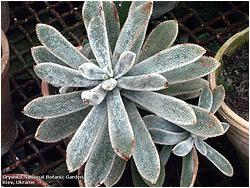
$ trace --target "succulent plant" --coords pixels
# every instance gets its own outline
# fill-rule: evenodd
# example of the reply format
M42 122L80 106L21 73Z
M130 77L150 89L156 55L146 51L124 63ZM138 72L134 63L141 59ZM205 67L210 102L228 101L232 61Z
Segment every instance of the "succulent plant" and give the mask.
M183 157L181 179L180 186L193 186L198 168L198 162L197 151L204 156L216 166L221 172L227 176L233 176L233 170L232 166L228 160L217 151L205 142L206 139L224 134L228 130L230 125L224 122L220 122L213 114L217 111L225 97L225 91L222 85L215 87L212 93L209 87L205 87L202 91L198 102L198 106L190 105L196 113L197 121L196 125L198 130L200 126L205 126L205 124L209 124L210 127L217 126L220 124L220 128L223 130L220 135L215 134L210 136L202 133L199 136L191 131L182 129L174 124L169 122L158 116L152 115L146 115L143 119L148 128L153 139L155 143L164 145L160 155L163 160L163 164L166 164L168 159L171 152L178 156ZM137 175L136 181L138 185L143 179ZM209 112L211 120L208 120L208 116L203 115ZM211 128L207 127L208 131Z
M203 56L206 52L204 48L194 44L181 44L172 46L178 32L178 25L176 21L166 21L158 25L148 36L144 43L147 27L153 6L153 2L132 2L127 19L121 30L115 5L109 1L86 1L83 6L82 14L89 41L89 43L79 50L68 41L54 28L45 24L37 24L36 29L37 36L43 46L32 47L32 54L37 65L33 68L38 77L55 86L60 87L60 94L36 98L24 107L24 114L30 117L38 119L45 119L38 128L35 136L37 140L49 143L56 142L73 135L67 147L66 156L67 167L70 172L74 171L85 164L85 185L90 186L96 186L103 183L108 186L114 185L120 178L124 170L127 161L132 156L139 174L151 184L155 184L160 174L160 161L158 153L149 132L138 111L137 107L143 108L155 114L164 119L201 136L205 134L208 136L221 134L222 130L219 124L207 130L208 123L196 130L193 125L197 122L195 112L186 102L175 97L187 97L191 93L200 91L207 83L202 77L214 71L220 64L215 59ZM162 89L162 93L156 92ZM206 114L208 119L212 117Z

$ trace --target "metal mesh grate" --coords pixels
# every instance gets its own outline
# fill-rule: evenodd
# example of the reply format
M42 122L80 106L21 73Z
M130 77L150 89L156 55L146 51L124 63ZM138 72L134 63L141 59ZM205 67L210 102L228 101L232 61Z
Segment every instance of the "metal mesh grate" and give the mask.
M34 133L40 122L26 117L21 113L23 106L33 99L41 95L40 88L40 81L35 75L32 69L34 64L30 52L30 48L40 44L35 34L35 25L38 23L44 23L52 25L60 31L71 42L75 45L80 45L86 35L81 16L82 2L25 2L9 2L11 13L11 26L7 32L10 48L10 71L11 93L19 131L19 135L17 140L11 150L2 157L2 173L10 173L19 172L36 175L49 174L54 174L58 167L64 168L65 156L65 145L62 141L54 144L46 144L39 142L34 139ZM156 22L149 22L153 26L166 19L176 19L179 23L179 33L177 43L190 42L196 43L204 47L208 50L207 54L213 56L220 46L231 36L237 32L248 26L248 2L183 2L179 6ZM203 15L199 6L204 7L205 3L207 7L219 6L212 15ZM65 181L54 180L50 182L50 185L58 186L67 185ZM74 184L77 185L76 179ZM71 187L73 185L71 180Z

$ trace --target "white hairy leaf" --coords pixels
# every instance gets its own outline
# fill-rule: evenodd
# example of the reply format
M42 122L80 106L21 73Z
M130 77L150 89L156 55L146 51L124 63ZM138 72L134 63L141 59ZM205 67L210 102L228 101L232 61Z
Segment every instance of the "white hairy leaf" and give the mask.
M196 98L200 96L200 88L199 90L195 90L188 93L183 94L179 95L177 95L174 97L181 99L185 101L186 100L192 99Z
M107 125L107 112L106 103L104 100L104 102L98 105L99 106L94 106L91 110L78 129L69 143L67 147L66 154L66 161L68 169L71 173L77 169L85 163L90 155L92 151L97 139L101 137L100 132L103 127L103 126Z
M84 182L87 188L88 187L95 187L100 185L104 183L104 182L107 178L111 170L113 162L114 162L116 154L114 152L110 142L108 128L107 124L106 123L100 132L100 133L99 137L98 137L92 152L88 160L87 161L84 171Z
M188 104L181 100L170 96L164 95L158 93L145 91L141 92L142 91L123 91L122 94L126 97L142 106L152 112L169 121L173 123L180 124L181 124L186 127L187 127L192 124L196 124L196 117L194 112L190 106Z
M104 99L106 97L107 91L102 88L102 84L99 84L99 85L92 89L83 91L82 90L81 97L83 104L88 105L97 105L101 103Z
M194 147L191 152L187 155L182 158L182 169L181 174L180 187L193 187L195 182L198 170L198 163L199 165L197 153Z
M82 76L87 79L92 80L102 80L107 78L108 77L101 68L96 65L93 63L86 63L82 64L79 68L79 70Z
M111 142L113 148L117 154L119 156L125 160L127 160L131 157L133 148L134 148L134 134L132 129L131 124L121 97L119 89L115 88L115 89L108 93L107 97L108 117L109 131Z
M84 109L89 106L82 103L81 96L81 92L83 91L75 91L77 92L73 92L66 94L60 94L42 97L39 97L33 100L24 107L23 113L27 116L37 119L53 118L56 117L67 115L71 113L76 112L80 110Z
M168 83L166 79L166 78L159 74L149 74L147 75L129 76L124 76L118 79L117 84L118 87L128 90L143 91L155 91L165 89L168 87Z
M208 85L207 87L206 87L204 87L201 92L201 94L199 98L198 105L198 107L202 108L208 111L209 113L212 107L213 101L213 95Z
M206 154L207 159L211 161L221 172L227 176L232 177L233 175L233 168L229 161L217 151L213 148L204 142L205 146L206 144L207 152L207 156Z
M110 50L107 33L105 23L105 21L99 16L92 18L87 29L88 36L90 45L97 61L97 62L100 66L100 68L104 68L104 66L107 70L107 74L112 77L113 76L112 65L111 66Z
M188 138L188 139L178 143L172 150L172 151L175 155L180 156L182 157L187 155L192 149L194 141L195 140L191 137Z
M102 1L85 1L83 5L82 12L83 21L86 29L88 28L89 24L92 19L93 18L97 16L101 16L104 21L103 3Z
M212 91L213 95L213 104L211 109L210 112L214 114L219 108L221 105L225 97L225 90L223 86L221 85L218 86Z
M67 66L67 64L66 64L62 61L49 52L49 51L46 47L42 46L38 46L31 48L31 52L32 56L36 63L37 64L43 63L46 62L52 62L60 65Z
M136 54L130 51L125 51L127 52L123 52L120 56L114 69L114 75L116 79L119 78L128 72L132 67L135 61L136 55Z
M85 117L86 117L90 110L90 108L86 108L88 109L81 110L77 112L64 116L53 118L45 119L39 126L34 137L38 140L42 142L48 143L52 143L57 142L73 134L78 128L81 124Z
M37 36L40 42L55 56L59 59L61 60L69 66L78 69L79 66L84 63L89 62L89 60L76 49L60 32L51 26L44 24L37 24L36 26L36 30Z
M95 58L89 43L86 43L86 44L79 49L79 50L86 58L90 59L90 60Z
M111 170L109 174L104 183L106 187L111 187L115 185L120 179L123 174L124 170L125 170L126 164L127 162L119 157L120 156L116 155L114 161L113 161Z
M167 89L158 91L160 93L166 95L175 96L187 94L193 92L197 92L195 91L201 90L208 85L208 81L204 80L206 79L199 78L199 79L189 81L181 83L170 84L168 88Z
M207 153L207 149L204 143L204 141L198 138L196 138L194 144L195 142L195 146L198 151L203 155L205 156Z
M206 57L204 56L192 63L177 69L173 69L173 70L162 73L163 76L167 78L170 84L184 82L200 78L209 74L216 70L220 65L219 61L218 61L214 58L210 57Z
M142 61L151 56L154 55L159 52L168 48L172 45L176 38L178 33L178 25L177 21L173 20L167 20L169 21L165 21L155 27L148 36L144 44L139 56L139 60L138 62Z
M226 133L230 127L230 124L229 124L225 122L221 122L222 126L224 130L224 133Z
M117 85L117 81L115 79L111 78L102 82L102 88L107 91L110 91L114 89Z
M204 48L195 44L188 43L186 44L182 44L176 45L173 47L163 50L156 54L137 64L130 70L128 74L131 75L149 74L154 73L162 73L176 69L192 63L198 60L206 51Z
M89 87L98 85L101 81L97 81L89 80L83 77L79 71L74 69L57 64L53 63L42 63L35 66L34 69L35 72L38 77L53 85L61 86L76 87Z
M137 7L132 11L130 11L121 31L117 40L113 55L116 60L117 60L122 53L126 51L133 51L137 56L141 48L145 38L147 27L151 13L152 15L153 3L151 2L147 2ZM114 66L116 62L114 60L113 64Z
M126 99L125 104L126 110L128 114L130 122L133 126L133 130L135 137L135 147L133 153L133 158L136 166L141 176L152 184L155 184L159 176L160 172L160 161L158 153L153 141L148 130L141 117L134 103Z

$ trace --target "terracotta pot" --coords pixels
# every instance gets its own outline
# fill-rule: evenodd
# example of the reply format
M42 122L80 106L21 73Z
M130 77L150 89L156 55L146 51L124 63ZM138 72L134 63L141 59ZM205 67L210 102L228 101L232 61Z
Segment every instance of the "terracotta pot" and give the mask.
M38 177L33 176L25 174L3 174L1 180L2 178L2 182L1 182L3 186L9 186L14 187L12 186L25 187L48 187L49 185Z
M248 173L248 167L249 147L249 122L239 116L231 109L229 107L224 101L218 111L218 112L223 119L232 125L227 133L227 135L229 139L235 148L236 150L240 152L239 154L240 156L243 160L244 166L247 167L247 171ZM215 57L218 60L223 63L223 56L232 54L244 44L244 43L249 41L249 28L246 28L246 29L236 34L226 41L222 47L220 48ZM212 89L214 89L217 85L217 77L219 74L219 70L217 70L217 71L209 75L209 82Z
M16 139L18 134L18 130L16 125L14 122L14 116L11 99L10 93L9 78L8 72L9 66L9 48L8 41L3 31L1 31L1 46L2 50L1 65L1 143L1 155L5 154L11 147Z

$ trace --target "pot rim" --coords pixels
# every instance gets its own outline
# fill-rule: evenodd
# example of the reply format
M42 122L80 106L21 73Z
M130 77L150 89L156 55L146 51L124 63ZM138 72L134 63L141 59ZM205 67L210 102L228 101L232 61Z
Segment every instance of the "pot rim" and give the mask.
M228 105L223 101L220 108L219 108L218 112L222 115L224 119L230 123L233 127L234 128L238 129L246 134L247 134L247 138L249 134L249 122L244 119L238 115L231 109L230 109ZM248 35L249 31L249 28L244 29L244 30L237 33L228 39L221 47L218 51L215 56L215 60L216 58L219 62L221 60L222 56L228 49L232 43L240 39L238 38L245 35ZM212 90L216 88L217 86L217 82L216 77L217 79L216 72L215 70L214 72L209 75L208 78L210 86Z
M9 64L9 44L6 36L2 29L1 30L1 46L2 52L1 56L2 54L1 61L1 71L2 79L5 75L6 73L7 75Z

